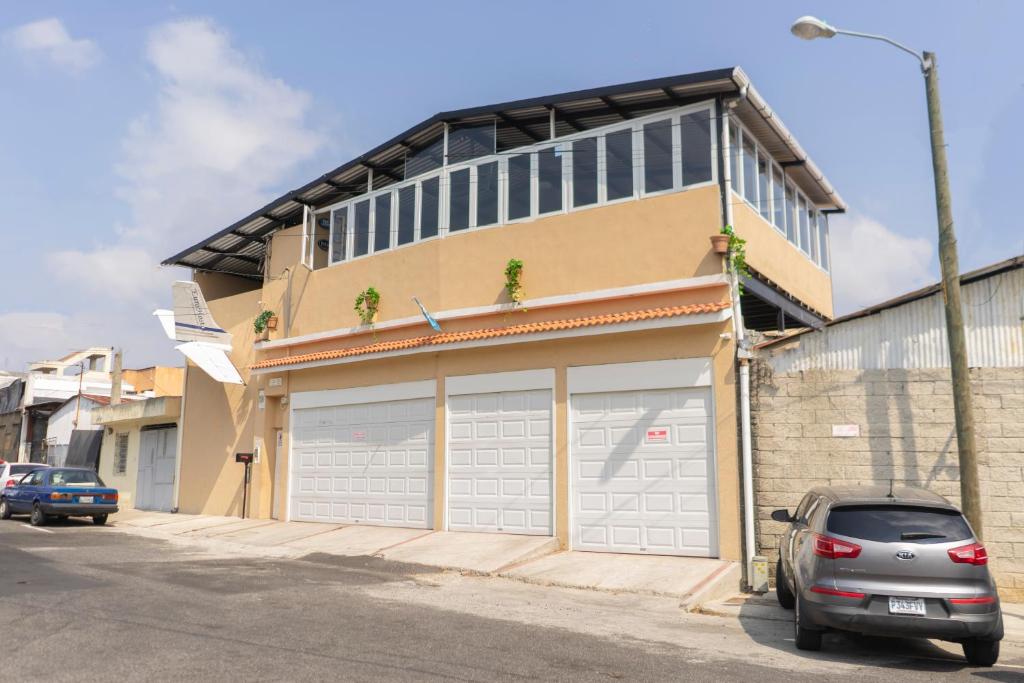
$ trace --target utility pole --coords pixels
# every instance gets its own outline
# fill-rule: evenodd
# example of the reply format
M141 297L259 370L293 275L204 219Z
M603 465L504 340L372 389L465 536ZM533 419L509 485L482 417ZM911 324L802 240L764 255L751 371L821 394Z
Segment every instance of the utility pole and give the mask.
M957 245L954 228L939 92L937 65L935 53L923 52L925 77L938 223L938 243L952 382L952 390L959 457L961 501L963 510L979 539L984 535L973 410L967 348L962 309Z
M79 381L78 392L76 400L76 408L75 417L73 423L73 428L77 428L79 422L84 373L85 369L84 361L80 361L79 366L80 370L79 375Z

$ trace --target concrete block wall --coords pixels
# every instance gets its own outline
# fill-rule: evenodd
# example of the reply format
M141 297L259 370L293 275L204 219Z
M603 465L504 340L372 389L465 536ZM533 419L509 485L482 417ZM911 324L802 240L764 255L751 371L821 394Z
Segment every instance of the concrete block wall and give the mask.
M959 504L959 471L949 369L838 371L818 370L775 374L765 361L757 361L752 372L752 409L756 515L760 553L770 557L773 572L783 525L770 520L771 511L778 508L794 509L804 493L812 486L895 482L928 488ZM1003 600L1024 602L1024 368L983 368L971 370L983 504L984 540ZM855 425L859 426L859 437L832 437L832 425Z

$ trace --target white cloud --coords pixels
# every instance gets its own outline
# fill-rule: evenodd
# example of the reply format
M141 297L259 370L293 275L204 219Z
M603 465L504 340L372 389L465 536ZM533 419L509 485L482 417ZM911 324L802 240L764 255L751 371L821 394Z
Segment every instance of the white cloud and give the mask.
M149 36L145 54L159 88L154 109L131 122L125 134L118 171L123 181L115 192L130 208L131 220L94 246L65 249L46 259L48 276L60 283L61 309L83 311L81 315L65 316L54 313L18 313L10 328L0 317L0 331L18 328L42 331L22 338L16 333L0 332L0 363L6 358L15 368L49 353L94 345L124 346L126 363L181 362L150 312L170 304L170 282L185 275L180 269L159 268L160 261L252 211L276 195L297 164L313 155L324 143L324 138L305 121L312 102L309 94L267 74L232 45L229 36L209 20L183 20L160 25Z
M73 39L60 19L54 18L47 18L19 26L7 33L6 38L11 45L27 55L36 55L47 59L55 65L74 73L82 72L96 65L101 57L101 52L95 42L85 38Z
M847 313L876 303L934 282L935 277L930 269L934 248L928 239L906 237L898 234L877 221L861 215L852 215L831 220L830 231L834 299L837 314Z

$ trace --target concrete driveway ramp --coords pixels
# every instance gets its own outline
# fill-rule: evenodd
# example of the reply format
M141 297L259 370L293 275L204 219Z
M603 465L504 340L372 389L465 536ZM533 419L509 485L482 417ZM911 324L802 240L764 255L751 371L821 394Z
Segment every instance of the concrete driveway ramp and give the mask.
M430 565L444 568L483 573L492 573L508 566L530 561L556 551L559 543L554 537L521 535L463 532L435 532L412 541L385 550L379 554L386 559L395 561Z
M738 592L742 569L738 563L715 559L567 551L508 568L502 575L537 584L618 592L628 592L675 597L679 598L684 608L691 609L706 601L733 595Z
M307 551L311 553L321 553L348 556L375 555L388 548L434 533L429 530L392 527L380 527L360 525L353 525L330 530L324 533L290 541L286 545L291 548Z

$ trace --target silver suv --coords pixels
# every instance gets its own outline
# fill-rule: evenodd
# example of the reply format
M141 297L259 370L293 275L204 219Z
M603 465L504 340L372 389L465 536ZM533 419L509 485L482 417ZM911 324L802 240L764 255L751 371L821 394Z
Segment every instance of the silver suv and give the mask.
M793 515L786 510L773 511L772 520L790 524L781 540L776 582L778 599L783 608L795 609L796 647L813 651L821 648L822 632L830 628L870 635L933 638L962 643L966 658L972 665L991 666L997 661L1003 630L998 593L987 567L988 555L959 510L943 497L919 488L867 487L817 487L808 492Z

